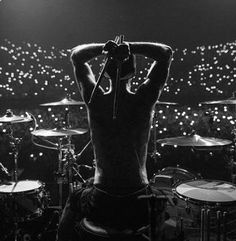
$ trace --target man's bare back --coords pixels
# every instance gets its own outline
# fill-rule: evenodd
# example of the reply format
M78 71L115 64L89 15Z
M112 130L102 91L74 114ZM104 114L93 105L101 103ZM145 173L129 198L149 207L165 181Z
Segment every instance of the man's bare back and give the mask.
M111 77L112 86L110 92L104 93L100 87L93 97L92 102L88 104L88 101L95 83L95 79L91 69L86 62L92 58L102 54L102 49L107 47L105 44L96 44L86 45L74 48L72 55L76 76L83 98L87 106L90 130L96 162L96 167L94 180L94 184L98 185L103 189L108 190L113 193L128 193L136 190L148 184L146 168L146 158L151 122L151 116L153 107L167 78L172 53L170 48L166 45L150 43L127 43L130 49L131 54L142 54L155 60L156 57L159 62L154 62L152 69L149 73L144 84L140 87L136 93L131 93L127 87L127 80L121 80L121 85L119 93L118 104L117 117L113 119L113 104L115 89L115 76Z
M76 190L71 194L67 201L60 220L58 230L58 241L78 240L76 236L81 234L73 228L85 217L95 223L119 229L125 229L130 228L134 230L148 224L148 207L146 201L138 198L140 195L144 195L151 191L148 185L146 166L147 147L149 138L152 115L152 110L156 102L167 79L172 56L172 52L171 48L163 44L142 42L134 43L125 43L125 46L116 45L113 41L109 41L105 44L91 44L79 45L73 49L71 57L73 64L77 82L80 92L87 108L90 131L96 162L96 167L93 186ZM132 55L142 55L153 59L153 63L144 82L139 88L136 93L132 93L127 86L130 76L126 78L121 79L120 85L116 118L114 118L114 98L116 79L115 75L110 74L111 80L111 90L105 93L101 88L97 89L91 99L91 95L96 84L94 75L87 61L103 54L103 50L109 50L110 46L115 51L114 58L119 58L125 56L127 52ZM135 236L132 240L136 240Z

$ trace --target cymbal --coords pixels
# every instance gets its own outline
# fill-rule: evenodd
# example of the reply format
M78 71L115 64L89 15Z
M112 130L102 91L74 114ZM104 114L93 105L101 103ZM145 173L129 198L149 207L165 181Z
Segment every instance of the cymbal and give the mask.
M170 102L166 102L158 101L154 104L159 105L178 105L178 103Z
M232 143L232 141L228 140L215 138L211 137L202 137L196 134L188 136L183 136L167 138L157 140L157 142L161 144L168 145L187 146L202 147L206 147L221 146L228 145Z
M236 99L234 98L230 98L228 99L215 101L211 101L201 102L201 104L225 104L226 105L231 104L236 105Z
M20 123L29 122L33 120L29 114L29 113L26 112L26 117L22 116L20 116L14 115L11 109L7 109L6 112L6 114L2 117L0 117L0 123L9 123L13 124L16 123Z
M31 134L35 136L46 137L61 137L65 136L80 135L86 133L87 131L86 129L78 128L76 129L42 129L36 130L31 132Z
M84 105L85 103L81 101L74 100L70 98L65 98L61 100L56 102L52 102L48 103L40 104L40 106L64 106L79 105Z
M3 123L10 123L23 120L24 118L20 116L12 115L13 116L8 116L4 115L6 116L0 117L0 122Z
M32 121L34 120L30 117L24 117L20 120L19 120L11 122L12 124L23 123Z

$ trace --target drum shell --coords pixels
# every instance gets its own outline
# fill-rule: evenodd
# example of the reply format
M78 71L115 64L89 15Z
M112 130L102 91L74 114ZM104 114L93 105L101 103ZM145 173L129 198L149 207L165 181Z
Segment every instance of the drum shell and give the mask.
M17 182L24 187L22 191L18 190L13 192L9 192L4 189L4 191L0 188L0 211L1 215L6 222L10 222L14 221L21 222L33 219L42 215L43 211L48 205L49 197L47 193L44 188L44 184L38 181L26 180ZM12 181L11 186L15 184Z
M208 222L209 224L210 240L216 240L216 235L218 231L218 226L220 224L221 236L224 228L230 233L232 239L229 240L235 240L236 236L236 228L235 230L236 222L236 187L233 183L229 183L224 181L203 179L199 180L191 181L184 182L176 186L173 190L174 195L179 199L185 202L187 208L192 214L192 221L193 226L186 225L184 222L184 229L187 234L189 238L199 237L200 233L200 229L203 222L201 218L201 211L205 211L204 222ZM204 188L204 183L209 184L214 183L218 183L224 186L232 186L230 198L224 190L211 189L211 191L214 195L206 194L210 191ZM191 192L191 188L187 189L184 185L191 187L190 183L191 184L199 184L199 189L195 190L193 188L193 195ZM200 198L198 199L193 197L194 192L199 191L200 193L194 194ZM202 189L207 191L206 193L202 192L202 196L200 195ZM216 201L212 200L214 196ZM186 190L186 194L184 194L184 190ZM179 188L183 186L183 189ZM202 182L202 186L200 185Z
M167 207L166 209L167 213L166 228L165 235L167 240L177 238L180 233L181 225L182 221L184 227L193 227L198 225L193 222L197 222L195 217L200 213L198 207L189 208L184 200L174 195L173 188L177 185L183 182L191 180L196 180L199 176L185 169L177 167L167 167L159 171L156 175L155 173L150 181L151 188L155 191L161 192L168 197Z

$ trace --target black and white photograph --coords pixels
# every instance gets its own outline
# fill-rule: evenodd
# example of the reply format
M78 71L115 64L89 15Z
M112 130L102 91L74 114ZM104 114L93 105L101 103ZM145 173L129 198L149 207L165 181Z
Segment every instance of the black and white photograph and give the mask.
M236 0L74 0L0 0L0 241L236 241L236 26Z

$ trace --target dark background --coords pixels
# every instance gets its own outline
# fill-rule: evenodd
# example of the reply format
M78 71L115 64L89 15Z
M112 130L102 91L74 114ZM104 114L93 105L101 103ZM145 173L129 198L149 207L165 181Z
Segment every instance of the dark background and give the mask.
M165 106L158 107L158 129L157 138L163 138L181 135L197 130L200 135L232 139L232 131L235 126L235 106L229 106L225 110L222 105L217 109L213 106L203 106L199 108L197 104L202 101L225 99L231 97L236 88L235 80L236 28L235 0L105 0L1 0L0 5L0 113L3 116L7 108L12 108L15 114L21 114L25 111L29 111L34 114L39 122L41 128L50 128L55 127L53 114L64 114L63 108L54 109L50 112L46 109L38 106L42 103L60 100L65 97L66 92L72 93L73 99L81 99L74 81L72 69L69 58L69 50L78 44L92 42L104 42L113 38L118 34L124 34L126 39L130 41L151 41L162 42L172 46L175 54L167 87L161 96L161 100L179 102L179 106L166 108ZM227 152L220 150L215 152L210 150L197 155L180 150L167 150L158 146L158 150L161 155L159 162L164 166L172 166L183 162L183 167L194 167L196 172L203 172L211 178L219 178L230 179ZM30 137L26 135L19 156L19 166L24 169L21 178L26 179L37 179L48 182L54 182L53 172L57 169L57 153L52 150L47 151L32 144ZM12 157L8 148L4 132L1 132L1 150L0 161L10 169L12 168ZM88 128L85 109L73 109L77 115L73 120L74 127ZM73 141L76 145L76 153L81 150L89 139L89 134L74 137ZM92 148L89 148L81 159L82 163L91 165L93 159ZM205 112L210 108L216 119L213 128L209 131L209 117ZM14 134L21 136L26 134L26 127L14 126L15 130ZM153 132L151 132L149 153L153 153ZM149 154L148 164L154 162ZM210 172L217 166L216 173ZM20 71L25 72L20 77ZM211 170L204 168L211 166ZM49 85L44 85L47 80Z
M124 34L128 40L137 40L160 41L168 44L176 48L186 48L198 45L214 44L233 41L236 39L236 34L235 27L236 17L235 13L236 3L234 0L200 0L196 1L192 0L182 0L178 1L166 0L101 0L66 0L2 0L0 3L0 30L1 38L6 38L17 41L25 41L34 42L44 45L54 45L60 48L70 48L79 43L98 41L105 41L108 39L113 39L116 34Z

